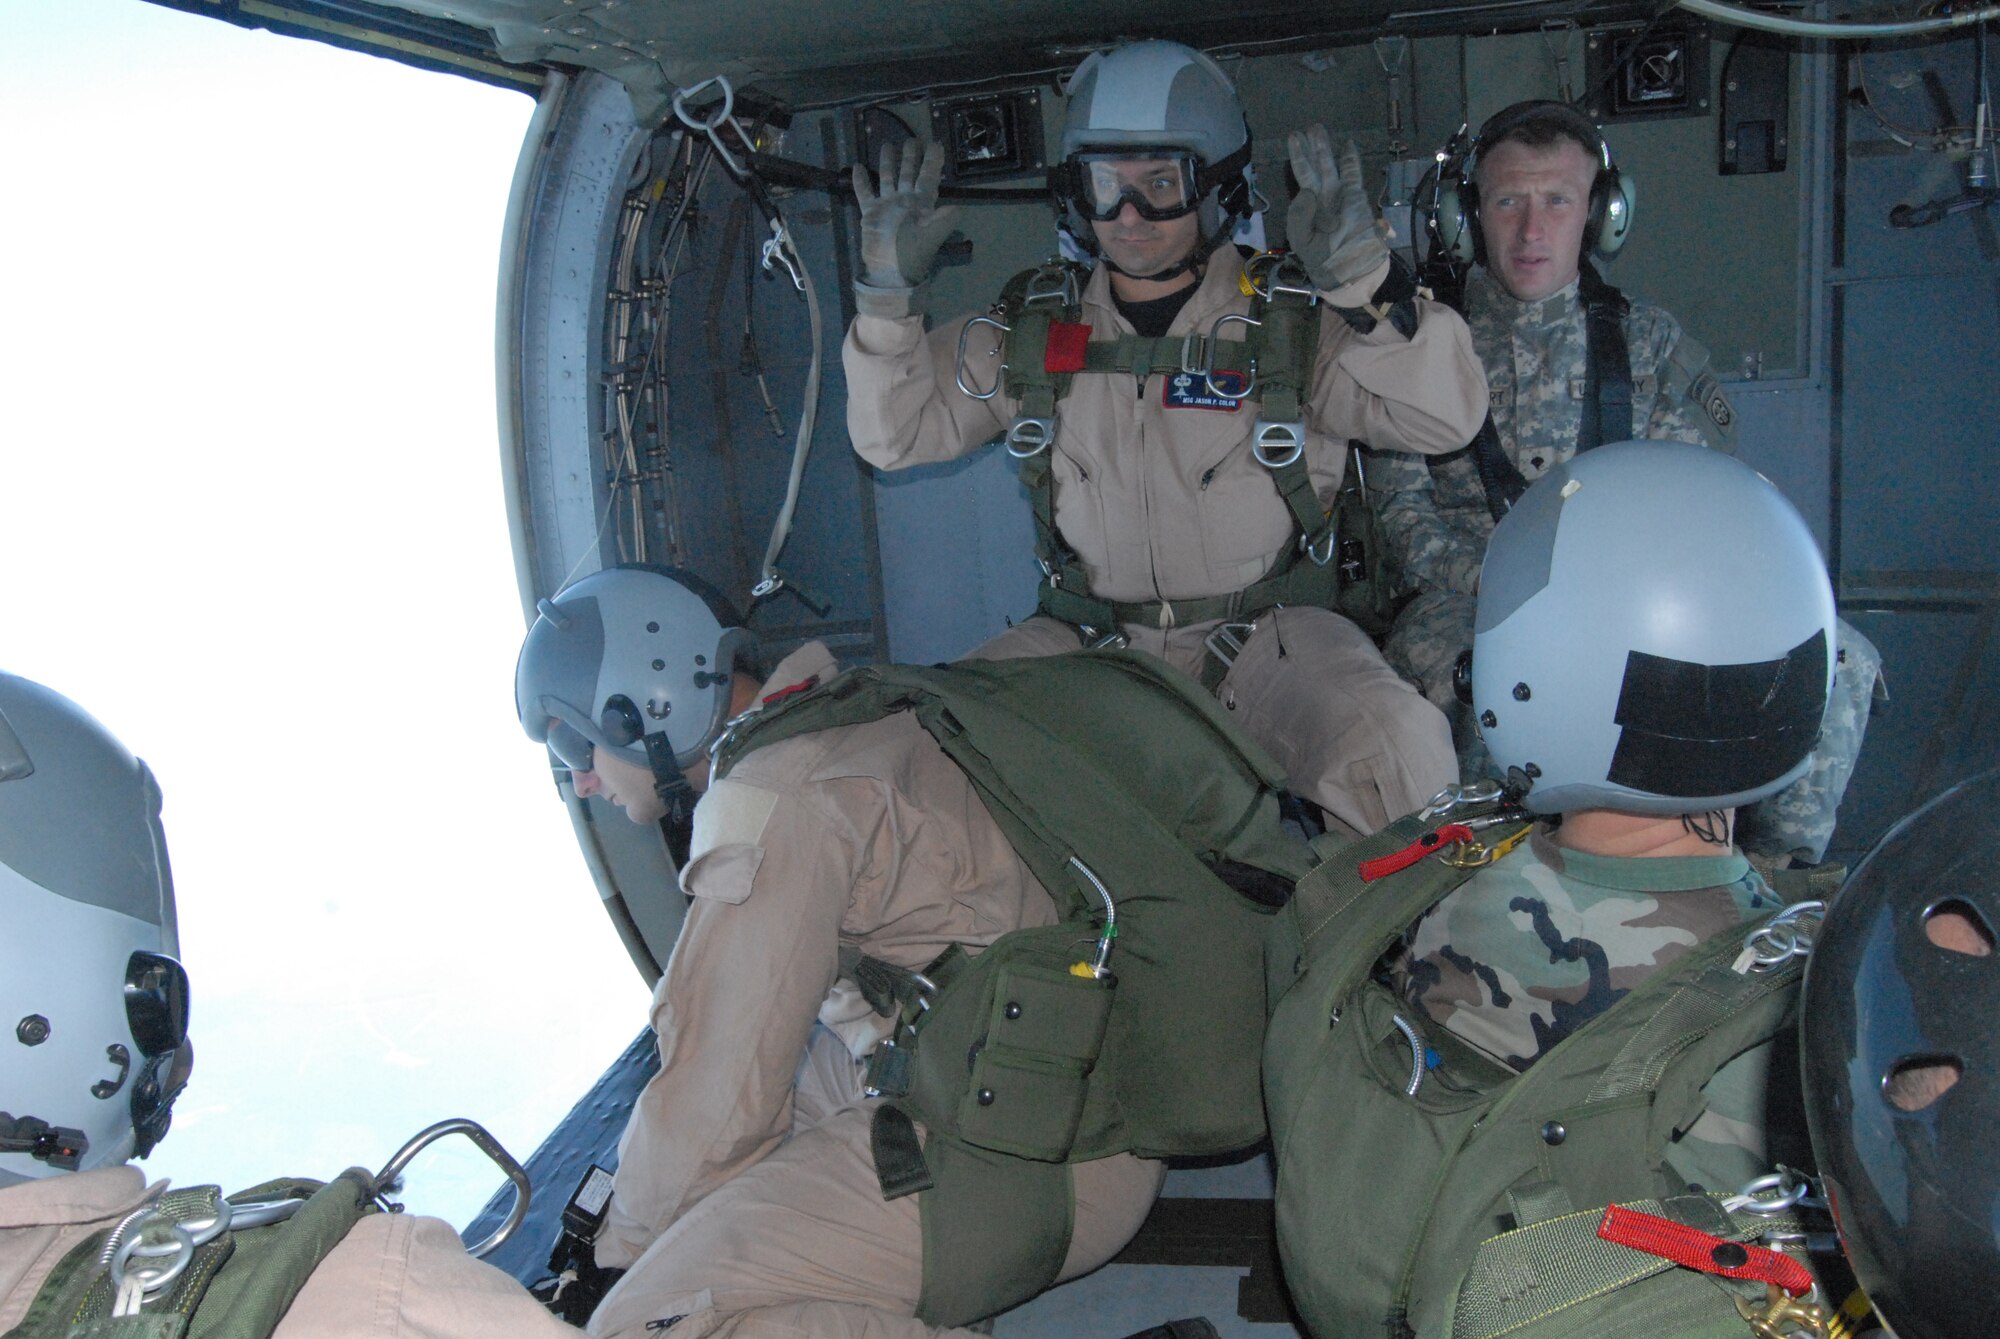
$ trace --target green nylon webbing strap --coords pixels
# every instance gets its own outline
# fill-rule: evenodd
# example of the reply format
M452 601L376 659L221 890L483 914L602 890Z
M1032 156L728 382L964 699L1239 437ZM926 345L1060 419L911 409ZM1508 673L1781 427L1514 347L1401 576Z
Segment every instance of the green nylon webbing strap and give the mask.
M1604 1209L1596 1208L1544 1220L1494 1236L1480 1246L1458 1294L1451 1319L1450 1339L1498 1339L1533 1326L1536 1339L1600 1334L1606 1319L1599 1307L1575 1313L1572 1330L1564 1313L1670 1270L1682 1274L1691 1314L1669 1326L1666 1309L1679 1310L1676 1299L1648 1298L1645 1310L1656 1332L1687 1334L1680 1324L1712 1322L1718 1335L1739 1336L1748 1333L1744 1323L1727 1304L1719 1305L1715 1290L1729 1285L1709 1276L1678 1270L1671 1261L1604 1240L1596 1234ZM1762 1216L1724 1211L1719 1196L1690 1195L1628 1203L1624 1207L1667 1219L1726 1240L1745 1241L1770 1230L1793 1231L1799 1226L1793 1215Z
M188 1339L268 1339L311 1274L364 1215L373 1212L371 1173L352 1167L317 1190L287 1222L237 1235L239 1261L218 1275L201 1310L193 1318Z
M870 1128L871 1149L883 1199L890 1200L930 1189L935 1183L912 1119L902 1108L891 1102L885 1102L872 1113Z

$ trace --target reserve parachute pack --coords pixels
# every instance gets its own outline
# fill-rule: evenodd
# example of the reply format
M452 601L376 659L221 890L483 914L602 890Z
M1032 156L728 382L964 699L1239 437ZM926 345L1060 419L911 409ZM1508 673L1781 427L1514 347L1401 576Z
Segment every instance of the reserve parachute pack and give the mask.
M417 1153L447 1134L463 1134L493 1160L517 1190L513 1206L500 1228L468 1251L477 1258L500 1245L523 1221L530 1201L528 1174L484 1128L460 1117L431 1125L408 1141L379 1173L352 1167L329 1182L295 1178L274 1180L224 1198L216 1185L164 1189L111 1227L80 1241L47 1275L20 1323L3 1339L269 1339L311 1276L362 1218L380 1211L400 1212L402 1207L386 1197L400 1187L403 1172Z
M1145 1156L1221 1154L1254 1145L1266 1131L1257 1073L1264 1026L1263 945L1273 912L1311 862L1306 844L1280 827L1281 769L1229 724L1221 707L1190 680L1150 657L1124 651L1083 651L1062 656L929 667L867 666L779 698L735 724L715 753L718 778L749 751L804 733L911 712L966 775L1022 859L1056 901L1060 923L1010 932L974 956L954 947L919 974L848 952L842 968L899 1027L871 1059L868 1084L880 1096L872 1138L885 1196L922 1192L925 1281L918 1314L932 1325L966 1324L1030 1297L1055 1280L1071 1236L1069 1164L1129 1151Z
M378 1210L368 1173L356 1167L328 1183L298 1180L273 1181L223 1200L217 1186L170 1189L156 1199L143 1219L138 1214L81 1242L56 1265L20 1323L4 1339L268 1339L310 1275L362 1217ZM147 1273L156 1286L138 1291L145 1304L138 1308L120 1298Z
M976 391L966 384L961 336L959 388L982 399L1004 390L1019 410L1002 438L1030 498L1042 575L1037 604L1043 613L1083 629L1088 641L1115 632L1119 623L1159 624L1160 602L1111 602L1091 594L1087 574L1056 528L1050 451L1056 435L1057 408L1079 373L1124 373L1142 380L1156 372L1188 380L1222 403L1253 404L1258 415L1250 447L1292 513L1297 533L1260 581L1229 595L1171 601L1176 623L1249 618L1280 604L1334 609L1376 636L1386 632L1395 612L1393 581L1378 520L1366 497L1356 443L1350 443L1343 482L1331 509L1323 508L1305 460L1304 410L1318 349L1322 303L1297 259L1266 251L1246 260L1241 285L1251 301L1249 315L1223 314L1206 333L1090 340L1091 327L1080 323L1087 268L1057 259L1016 275L1001 292L998 317L976 316L965 328L990 324L1003 336L1001 379L991 391ZM1404 270L1396 269L1379 308L1402 326L1416 290ZM1219 332L1230 323L1243 326L1242 341L1223 341ZM1373 308L1341 316L1372 329ZM1227 371L1213 365L1225 352L1244 365Z
M1277 1234L1286 1283L1310 1331L1324 1339L1746 1339L1754 1332L1734 1302L1765 1308L1765 1285L1731 1282L1598 1235L1607 1205L1665 1220L1668 1230L1802 1272L1796 1258L1737 1245L1774 1231L1802 1234L1797 1219L1765 1202L1689 1190L1663 1161L1669 1142L1703 1110L1702 1087L1733 1058L1770 1040L1792 1023L1814 902L1743 927L1753 943L1778 942L1784 951L1750 954L1743 935L1716 935L1653 974L1522 1072L1484 1056L1374 978L1374 966L1414 922L1474 872L1432 858L1366 882L1359 865L1429 840L1449 847L1450 833L1419 814L1333 854L1300 884L1273 937L1273 1013L1263 1056L1277 1177ZM1525 832L1525 822L1480 833L1495 851Z

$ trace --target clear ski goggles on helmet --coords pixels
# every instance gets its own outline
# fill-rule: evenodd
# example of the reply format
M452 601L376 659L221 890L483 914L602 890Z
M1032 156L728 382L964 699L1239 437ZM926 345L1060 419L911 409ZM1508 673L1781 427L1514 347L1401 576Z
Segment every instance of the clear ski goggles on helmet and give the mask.
M1116 218L1128 201L1141 218L1153 221L1167 221L1186 216L1196 208L1201 198L1200 161L1187 154L1138 150L1074 154L1064 165L1066 201L1091 221L1109 221Z

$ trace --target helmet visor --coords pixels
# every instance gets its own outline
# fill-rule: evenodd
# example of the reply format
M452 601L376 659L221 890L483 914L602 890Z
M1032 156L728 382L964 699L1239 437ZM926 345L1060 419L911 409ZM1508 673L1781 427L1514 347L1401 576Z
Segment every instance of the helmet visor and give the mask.
M546 741L551 751L563 765L572 771L591 771L594 764L594 745L579 730L563 721L551 720Z
M157 1057L180 1048L187 1038L189 991L187 974L179 962L165 955L142 950L133 952L128 960L123 999L132 1036L144 1056Z
M596 747L615 748L598 727L568 703L544 696L532 708L524 722L531 739L545 744L563 766L574 772L593 770Z
M1141 150L1112 153L1085 153L1074 156L1069 179L1069 203L1090 220L1103 222L1115 219L1129 201L1142 219L1157 221L1175 220L1192 212L1200 201L1199 160L1185 154Z

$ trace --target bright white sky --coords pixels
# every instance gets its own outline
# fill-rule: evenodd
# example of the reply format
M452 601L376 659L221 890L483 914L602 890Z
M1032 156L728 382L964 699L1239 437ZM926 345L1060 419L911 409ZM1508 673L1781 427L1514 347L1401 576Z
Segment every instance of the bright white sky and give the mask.
M543 760L514 723L510 671L523 629L501 495L493 381L495 275L508 188L533 104L523 95L126 0L0 1L0 602L0 665L73 696L150 763L161 782L193 999L196 1074L149 1172L236 1189L273 1177L379 1166L417 1128L448 1115L472 1116L523 1159L645 1022L646 991L601 910ZM456 1139L412 1169L408 1202L464 1226L496 1183L489 1165Z

